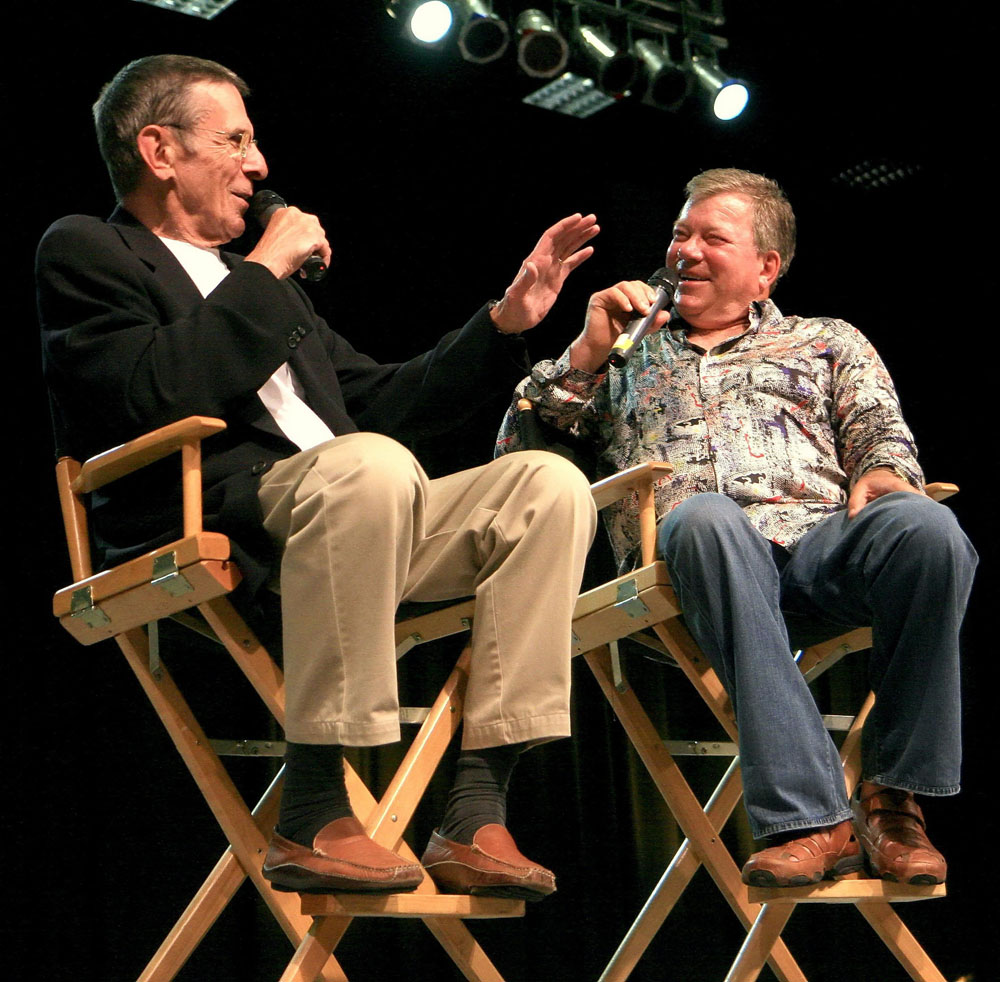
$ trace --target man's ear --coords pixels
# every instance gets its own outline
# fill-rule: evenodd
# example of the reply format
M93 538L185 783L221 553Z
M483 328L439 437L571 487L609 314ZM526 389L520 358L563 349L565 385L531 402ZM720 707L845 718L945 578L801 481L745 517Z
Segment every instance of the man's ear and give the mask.
M761 255L761 270L759 279L761 292L760 299L768 297L781 269L781 258L777 250L771 250Z
M177 145L167 127L151 124L144 127L139 133L137 139L137 149L153 176L159 180L166 180L174 176L174 166L177 155Z

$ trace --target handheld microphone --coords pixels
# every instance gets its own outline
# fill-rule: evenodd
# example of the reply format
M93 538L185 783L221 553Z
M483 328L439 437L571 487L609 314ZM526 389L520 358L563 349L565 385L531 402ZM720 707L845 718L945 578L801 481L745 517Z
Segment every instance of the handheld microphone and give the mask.
M608 357L609 363L617 369L623 367L631 357L639 343L651 329L658 313L664 309L672 309L674 293L679 282L679 275L673 270L662 267L654 272L646 283L656 287L656 295L650 310L644 317L634 317L616 340Z
M263 230L277 210L287 207L286 202L274 191L263 189L256 192L251 199L249 207L249 212ZM306 280L314 282L323 278L327 271L327 266L320 256L314 255L306 259L300 268Z

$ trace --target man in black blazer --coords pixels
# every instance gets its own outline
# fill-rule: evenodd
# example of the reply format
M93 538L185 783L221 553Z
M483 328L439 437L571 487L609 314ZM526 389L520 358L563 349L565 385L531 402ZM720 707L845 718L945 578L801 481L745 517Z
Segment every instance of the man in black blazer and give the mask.
M38 246L37 281L45 366L61 444L81 458L188 415L221 416L228 428L204 444L205 525L231 535L248 590L281 589L287 693L286 781L278 824L265 863L265 875L280 889L388 891L414 889L423 871L368 839L351 811L344 785L342 747L380 744L399 739L392 617L401 600L440 600L476 593L477 604L462 751L447 811L423 861L444 889L540 898L555 889L552 873L521 855L505 826L506 787L518 753L530 745L569 734L569 620L595 524L593 504L581 473L554 455L527 452L431 481L404 445L462 424L464 415L524 375L523 333L545 317L569 272L590 256L595 217L572 215L545 231L506 293L426 353L403 364L378 365L329 328L292 278L310 256L330 260L330 246L317 218L290 207L274 213L256 247L243 259L218 248L241 234L254 183L268 174L242 99L249 90L238 76L217 63L168 54L133 61L106 86L94 108L100 146L120 205L108 221L74 215L54 223ZM179 521L176 471L160 462L94 496L92 511L99 552L110 563L174 538Z

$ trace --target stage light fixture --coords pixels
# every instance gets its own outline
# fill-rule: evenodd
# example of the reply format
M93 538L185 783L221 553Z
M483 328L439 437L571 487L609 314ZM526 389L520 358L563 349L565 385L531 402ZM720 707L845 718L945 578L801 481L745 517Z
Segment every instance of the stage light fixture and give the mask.
M516 23L516 32L518 36L518 64L525 73L532 77L551 78L563 71L567 64L569 51L567 42L547 15L533 7L519 13Z
M726 121L736 118L744 110L749 98L749 91L746 84L725 74L714 60L695 55L691 60L692 68L698 80L711 97L713 112L718 119Z
M582 77L570 72L566 72L558 78L521 100L526 104L554 111L577 118L586 118L600 110L615 104L616 100L606 95L598 89L593 79Z
M647 84L643 101L658 108L670 111L679 109L693 89L694 81L691 73L673 62L666 46L651 39L643 38L634 43L634 51L645 67L647 78Z
M410 39L426 45L433 45L443 40L451 30L454 18L451 6L443 0L389 0L387 7L388 13L401 22L407 35Z
M459 35L458 44L461 55L467 61L480 64L490 62L501 57L507 49L509 41L509 31L507 23L492 11L492 4L483 0L458 0L457 5L460 18L463 22Z
M208 20L213 18L223 10L233 4L237 0L136 0L136 1Z
M580 24L575 28L574 33L579 50L596 71L596 82L599 89L612 98L624 97L638 75L638 60L629 50L619 50L609 39L606 33L600 28L586 24Z

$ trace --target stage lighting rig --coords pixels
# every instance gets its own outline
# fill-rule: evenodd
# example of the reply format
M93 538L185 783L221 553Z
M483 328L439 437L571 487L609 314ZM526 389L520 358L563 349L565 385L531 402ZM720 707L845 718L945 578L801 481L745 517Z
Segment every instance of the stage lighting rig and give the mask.
M511 0L388 0L388 11L408 26L422 18L440 24L436 31L409 29L410 37L437 48L455 22L459 27L458 49L467 61L482 63L501 58L513 32L518 66L528 77L554 80L526 97L523 102L583 117L632 96L651 106L675 113L688 103L696 89L707 92L716 120L734 120L749 102L748 84L726 74L720 66L719 55L730 43L717 32L725 23L721 0L543 0L535 0L537 7Z
M237 0L136 0L136 1L185 14L200 17L204 19L212 19L223 10L233 4Z

